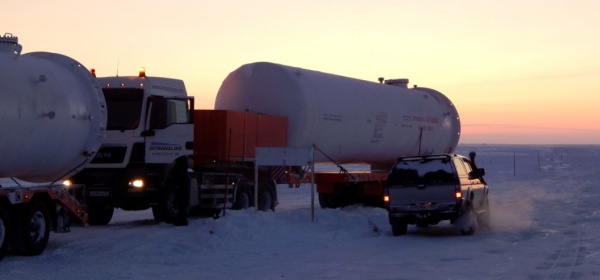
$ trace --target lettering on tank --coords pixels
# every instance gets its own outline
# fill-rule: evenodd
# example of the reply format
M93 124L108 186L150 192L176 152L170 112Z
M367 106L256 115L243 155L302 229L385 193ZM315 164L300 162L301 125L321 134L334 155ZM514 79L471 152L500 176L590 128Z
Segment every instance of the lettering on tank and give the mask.
M414 127L416 123L418 128L424 131L434 131L436 126L439 126L441 122L440 121L439 117L428 116L408 115L403 115L402 118L403 121L402 126L404 128L409 128Z
M385 129L387 125L388 121L388 114L385 112L377 112L375 116L373 123L374 124L374 128L373 133L371 139L371 143L379 143L381 140L385 138Z

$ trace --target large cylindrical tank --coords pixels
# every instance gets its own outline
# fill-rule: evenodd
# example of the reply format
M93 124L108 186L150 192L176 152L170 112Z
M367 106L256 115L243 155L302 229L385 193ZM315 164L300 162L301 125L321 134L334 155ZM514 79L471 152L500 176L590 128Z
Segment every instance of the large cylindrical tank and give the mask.
M93 157L100 146L105 134L106 122L106 105L101 89L94 76L84 66L70 58L56 53L37 52L20 55L21 48L16 37L8 34L0 37L0 177L11 177L30 182L52 182L73 174L85 166Z
M215 103L215 109L247 111L288 117L288 143L290 147L309 147L314 144L320 151L315 151L315 161L320 162L334 161L340 163L368 163L374 165L391 165L399 156L432 154L453 152L458 142L460 134L460 122L456 108L450 100L438 91L426 88L407 88L408 80L404 79L386 81L386 83L371 82L299 68L264 62L259 62L242 66L229 74L220 87Z

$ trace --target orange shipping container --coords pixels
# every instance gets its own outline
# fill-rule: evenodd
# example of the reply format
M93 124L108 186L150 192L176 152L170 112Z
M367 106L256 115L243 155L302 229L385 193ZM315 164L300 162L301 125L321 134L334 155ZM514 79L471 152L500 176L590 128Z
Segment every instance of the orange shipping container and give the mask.
M201 164L216 161L249 161L254 160L256 147L283 147L287 146L287 118L285 117L267 115L250 112L241 112L225 110L195 110L194 115L194 163Z

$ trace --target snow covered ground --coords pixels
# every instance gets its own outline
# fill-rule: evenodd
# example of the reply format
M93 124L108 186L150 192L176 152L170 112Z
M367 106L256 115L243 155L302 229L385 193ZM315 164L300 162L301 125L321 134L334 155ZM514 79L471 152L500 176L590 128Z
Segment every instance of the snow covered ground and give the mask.
M155 224L149 211L129 212L117 211L112 222L106 226L72 227L71 233L52 233L47 249L41 256L27 257L8 255L0 264L0 279L600 279L600 146L536 146L460 145L457 153L466 154L472 150L478 151L478 165L486 169L491 192L492 228L469 236L461 236L456 228L446 223L424 229L409 227L408 236L392 237L385 210L355 206L339 209L315 209L315 223L310 218L310 187L292 188L281 186L279 190L280 204L276 212L230 211L221 219L193 218L188 227L176 227L164 224Z

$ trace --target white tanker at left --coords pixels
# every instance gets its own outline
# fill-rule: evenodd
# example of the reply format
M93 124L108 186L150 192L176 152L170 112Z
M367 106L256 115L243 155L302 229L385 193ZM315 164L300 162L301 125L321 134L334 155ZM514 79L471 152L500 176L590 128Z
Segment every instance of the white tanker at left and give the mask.
M68 231L68 217L75 217L83 223L87 222L87 215L81 205L61 182L64 178L72 175L85 167L99 149L105 135L107 114L105 101L100 87L94 76L81 64L69 57L55 53L39 52L21 54L22 49L17 37L7 33L0 37L0 179L0 196L0 261L10 249L16 255L37 255L43 252L47 244L50 230Z

